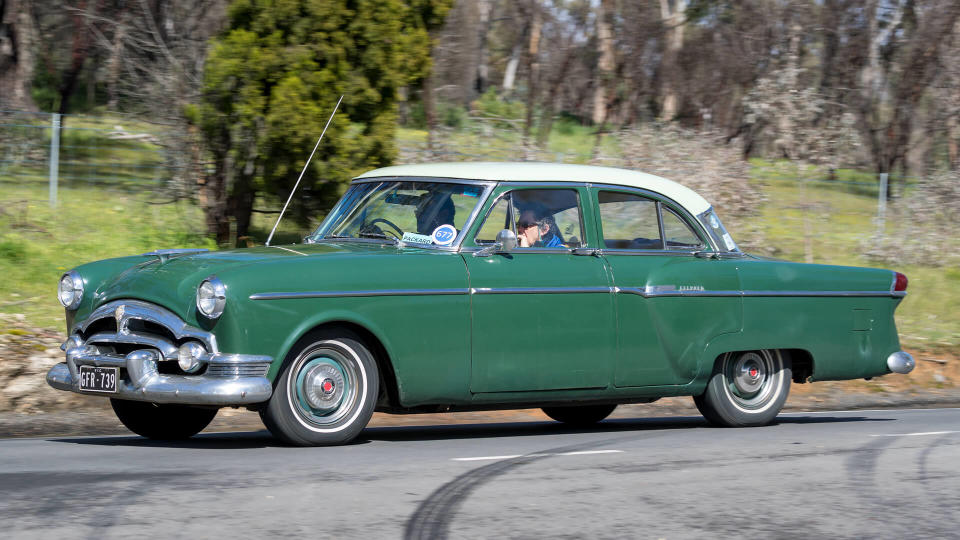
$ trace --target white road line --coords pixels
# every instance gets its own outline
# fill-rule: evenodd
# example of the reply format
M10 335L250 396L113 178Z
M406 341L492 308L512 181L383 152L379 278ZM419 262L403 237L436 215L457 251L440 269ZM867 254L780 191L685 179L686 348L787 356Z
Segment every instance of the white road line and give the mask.
M943 411L960 410L960 408L954 407L942 407L940 408L901 408L879 409L862 409L840 410L816 411L798 411L784 412L780 413L781 416L788 415L800 415L823 414L850 413L877 412L912 412L935 411Z
M960 431L936 431L934 432L920 432L897 434L872 434L871 437L902 437L919 436L938 435L956 433L960 433Z
M523 457L538 457L561 456L566 456L589 455L600 454L623 453L623 450L597 450L593 451L581 451L558 453L538 453L511 455L489 456L468 457L456 458L450 459L453 461L463 461L467 462L474 461L502 460Z
M619 450L596 450L594 451L581 451L561 453L556 455L570 456L579 455L605 454L614 453L622 453L625 451Z
M452 461L475 461L496 460L500 460L517 458L523 455L502 455L500 456L489 456L473 457L453 458Z

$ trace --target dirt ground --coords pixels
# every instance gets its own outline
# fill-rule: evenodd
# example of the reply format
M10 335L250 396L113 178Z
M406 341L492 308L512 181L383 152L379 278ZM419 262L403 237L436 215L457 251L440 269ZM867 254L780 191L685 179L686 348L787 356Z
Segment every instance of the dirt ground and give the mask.
M58 348L64 337L58 332L28 327L21 316L0 314L0 437L35 437L59 435L96 435L129 433L116 419L106 398L82 396L52 389L45 383L45 375L50 366L62 361L63 354ZM785 409L791 411L805 411L902 407L937 407L960 406L960 356L951 352L908 351L917 359L917 368L908 375L889 375L871 380L831 381L793 385ZM375 414L369 426L428 425L549 421L538 409L504 411L410 415ZM651 404L619 406L612 418L699 415L689 397L663 399ZM258 413L239 409L222 409L207 431L263 430Z

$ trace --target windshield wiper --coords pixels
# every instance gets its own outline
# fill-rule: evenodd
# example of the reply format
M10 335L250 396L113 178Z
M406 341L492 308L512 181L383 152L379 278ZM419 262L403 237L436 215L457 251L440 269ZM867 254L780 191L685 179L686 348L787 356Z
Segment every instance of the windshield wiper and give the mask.
M384 233L370 232L360 232L357 237L364 238L373 238L387 240L391 241L394 244L399 244L399 239L392 236L389 236Z

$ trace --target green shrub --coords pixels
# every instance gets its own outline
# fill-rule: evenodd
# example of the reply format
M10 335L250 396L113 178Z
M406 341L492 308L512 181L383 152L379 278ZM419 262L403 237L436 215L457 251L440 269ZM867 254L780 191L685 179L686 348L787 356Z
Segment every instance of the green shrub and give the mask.
M440 116L444 125L451 128L460 129L464 127L468 120L468 113L463 107L450 104L441 105Z
M17 239L0 238L0 259L15 263L19 263L24 262L27 258L27 246Z
M488 118L494 120L494 126L500 128L512 128L525 117L526 111L525 105L521 102L517 101L509 101L501 99L494 88L491 88L477 99L471 103L471 112L476 116L482 118Z

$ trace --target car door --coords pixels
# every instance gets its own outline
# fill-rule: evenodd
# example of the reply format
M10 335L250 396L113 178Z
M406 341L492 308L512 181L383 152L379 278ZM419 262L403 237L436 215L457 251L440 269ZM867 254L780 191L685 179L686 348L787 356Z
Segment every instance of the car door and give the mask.
M594 197L598 205L596 214L603 257L613 276L616 289L615 303L618 327L614 383L616 387L679 385L689 383L698 373L704 349L711 339L723 333L740 331L742 310L736 261L696 256L709 248L708 235L696 225L695 220L678 205L656 194L639 190L604 188L594 188Z
M603 262L588 249L583 208L590 194L585 187L572 185L553 187L526 187L520 184L499 186L472 242L474 248L489 248L500 229L516 230L516 221L533 212L539 203L552 215L552 223L545 225L538 245L516 248L507 253L464 252L471 292L472 340L471 391L475 393L595 388L605 388L611 383L615 337L615 326L610 278Z

